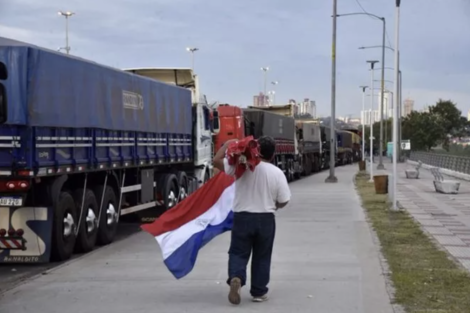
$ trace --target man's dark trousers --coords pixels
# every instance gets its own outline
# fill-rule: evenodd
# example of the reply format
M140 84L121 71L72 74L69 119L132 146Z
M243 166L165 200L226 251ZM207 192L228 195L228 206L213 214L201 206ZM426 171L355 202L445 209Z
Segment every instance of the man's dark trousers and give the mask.
M229 278L227 282L229 284L231 279L235 277L240 278L243 287L246 283L246 268L251 254L253 251L251 271L251 287L250 292L253 297L257 297L264 296L268 291L267 285L268 285L270 278L271 259L276 227L274 213L255 213L241 212L234 214L234 218L233 227L231 233L231 243L229 251L229 263L228 268Z

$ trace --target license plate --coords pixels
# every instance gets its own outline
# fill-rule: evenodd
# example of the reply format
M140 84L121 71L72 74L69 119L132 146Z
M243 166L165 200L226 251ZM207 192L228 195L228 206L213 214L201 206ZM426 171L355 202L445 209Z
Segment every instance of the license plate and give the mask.
M23 200L22 198L4 197L0 197L0 206L6 206L10 207L13 206L22 206L23 204Z

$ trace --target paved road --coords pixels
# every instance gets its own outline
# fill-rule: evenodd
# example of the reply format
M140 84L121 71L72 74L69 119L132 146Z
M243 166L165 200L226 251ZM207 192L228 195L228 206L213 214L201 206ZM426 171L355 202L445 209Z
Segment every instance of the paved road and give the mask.
M0 263L0 294L25 280L29 279L33 276L44 272L61 264L62 263L55 263L51 262L46 264L16 264ZM131 223L120 223L118 229L115 240L116 241L122 240L132 234L140 230L139 224ZM81 257L79 255L74 255L73 258Z
M186 278L176 281L162 264L158 245L148 234L139 233L114 244L60 266L5 293L0 302L0 313L47 312L87 313L156 312L174 313L189 312L218 313L241 309L246 312L292 313L296 312L351 313L393 313L382 272L377 252L352 182L357 166L337 168L338 184L324 184L326 173L318 174L290 184L294 199L289 206L277 214L278 230L274 253L270 300L265 303L249 303L248 287L243 292L242 308L231 307L227 300L228 288L225 284L229 233L218 237L201 251L194 271Z

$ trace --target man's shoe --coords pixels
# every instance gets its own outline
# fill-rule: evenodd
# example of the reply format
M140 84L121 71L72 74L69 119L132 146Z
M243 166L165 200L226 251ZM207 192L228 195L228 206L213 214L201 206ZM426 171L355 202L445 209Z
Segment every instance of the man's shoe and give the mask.
M241 301L240 291L241 289L241 281L239 278L235 277L236 278L232 278L230 282L230 289L228 297L230 303L235 305L239 305Z
M262 295L264 296L257 297L253 297L252 300L254 302L264 302L268 300L268 296L266 295Z

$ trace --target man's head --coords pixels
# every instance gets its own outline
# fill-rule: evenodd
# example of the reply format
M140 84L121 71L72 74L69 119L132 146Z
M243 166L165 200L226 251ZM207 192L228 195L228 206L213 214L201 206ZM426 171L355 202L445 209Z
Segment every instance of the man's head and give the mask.
M262 160L271 161L273 158L275 153L276 145L275 141L272 137L266 136L262 136L264 137L261 137L257 140L260 148L260 152Z

